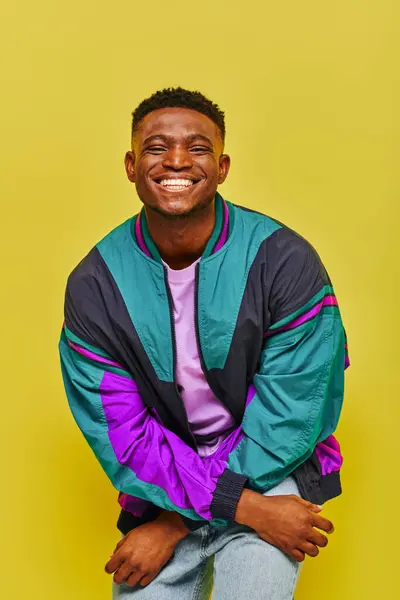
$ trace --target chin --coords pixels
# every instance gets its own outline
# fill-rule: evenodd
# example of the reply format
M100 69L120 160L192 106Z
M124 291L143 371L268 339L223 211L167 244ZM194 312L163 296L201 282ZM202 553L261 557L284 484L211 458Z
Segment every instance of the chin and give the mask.
M187 198L178 197L174 198L155 198L153 197L151 202L144 202L145 205L151 210L168 218L173 218L184 217L205 207L203 202L195 202L191 201Z
M163 204L161 205L159 204L151 206L151 209L167 218L171 218L171 219L175 218L184 217L196 211L197 207L176 205L174 202L174 205L167 205Z
M143 191L136 188L139 196L143 203L148 209L165 217L171 219L182 218L201 211L207 208L211 203L216 195L212 191L204 197L204 190L199 200L199 194L188 195L184 193L181 195L175 192L168 194L155 194L153 190L146 190L142 195L138 192Z

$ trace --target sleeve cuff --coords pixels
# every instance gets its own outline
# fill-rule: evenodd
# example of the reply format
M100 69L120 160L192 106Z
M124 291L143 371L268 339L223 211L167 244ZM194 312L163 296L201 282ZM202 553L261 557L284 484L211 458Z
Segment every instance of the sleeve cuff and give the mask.
M243 488L248 478L246 476L235 473L227 468L218 481L213 497L211 505L211 512L213 519L221 518L230 521L234 521L237 504L242 493Z

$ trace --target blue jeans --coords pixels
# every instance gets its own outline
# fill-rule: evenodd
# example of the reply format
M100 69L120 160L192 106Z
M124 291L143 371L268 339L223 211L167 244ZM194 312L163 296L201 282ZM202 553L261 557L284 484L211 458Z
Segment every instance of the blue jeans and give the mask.
M174 555L149 585L145 587L113 584L113 600L207 600L212 595L212 600L292 600L301 565L273 546L264 541L252 530L245 526L234 524L224 527L214 527L208 524L187 535L176 547ZM285 481L269 491L265 495L300 494L293 477L288 477Z

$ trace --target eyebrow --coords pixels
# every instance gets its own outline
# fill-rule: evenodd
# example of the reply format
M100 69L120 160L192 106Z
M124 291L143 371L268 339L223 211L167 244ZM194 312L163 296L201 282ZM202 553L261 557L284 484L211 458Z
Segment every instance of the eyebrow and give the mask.
M173 136L169 136L162 134L155 134L148 137L144 140L143 144L146 144L156 139L161 139L166 142L167 142L174 139ZM185 140L188 141L192 141L195 139L201 139L213 146L212 142L208 137L201 134L191 134L187 136L185 136Z

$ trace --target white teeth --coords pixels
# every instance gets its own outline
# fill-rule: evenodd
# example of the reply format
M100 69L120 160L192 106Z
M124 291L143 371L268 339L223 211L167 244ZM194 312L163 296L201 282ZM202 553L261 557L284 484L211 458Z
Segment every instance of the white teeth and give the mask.
M195 183L191 180L187 179L165 179L159 182L162 186L166 187L170 187L182 189L186 187L189 187Z

